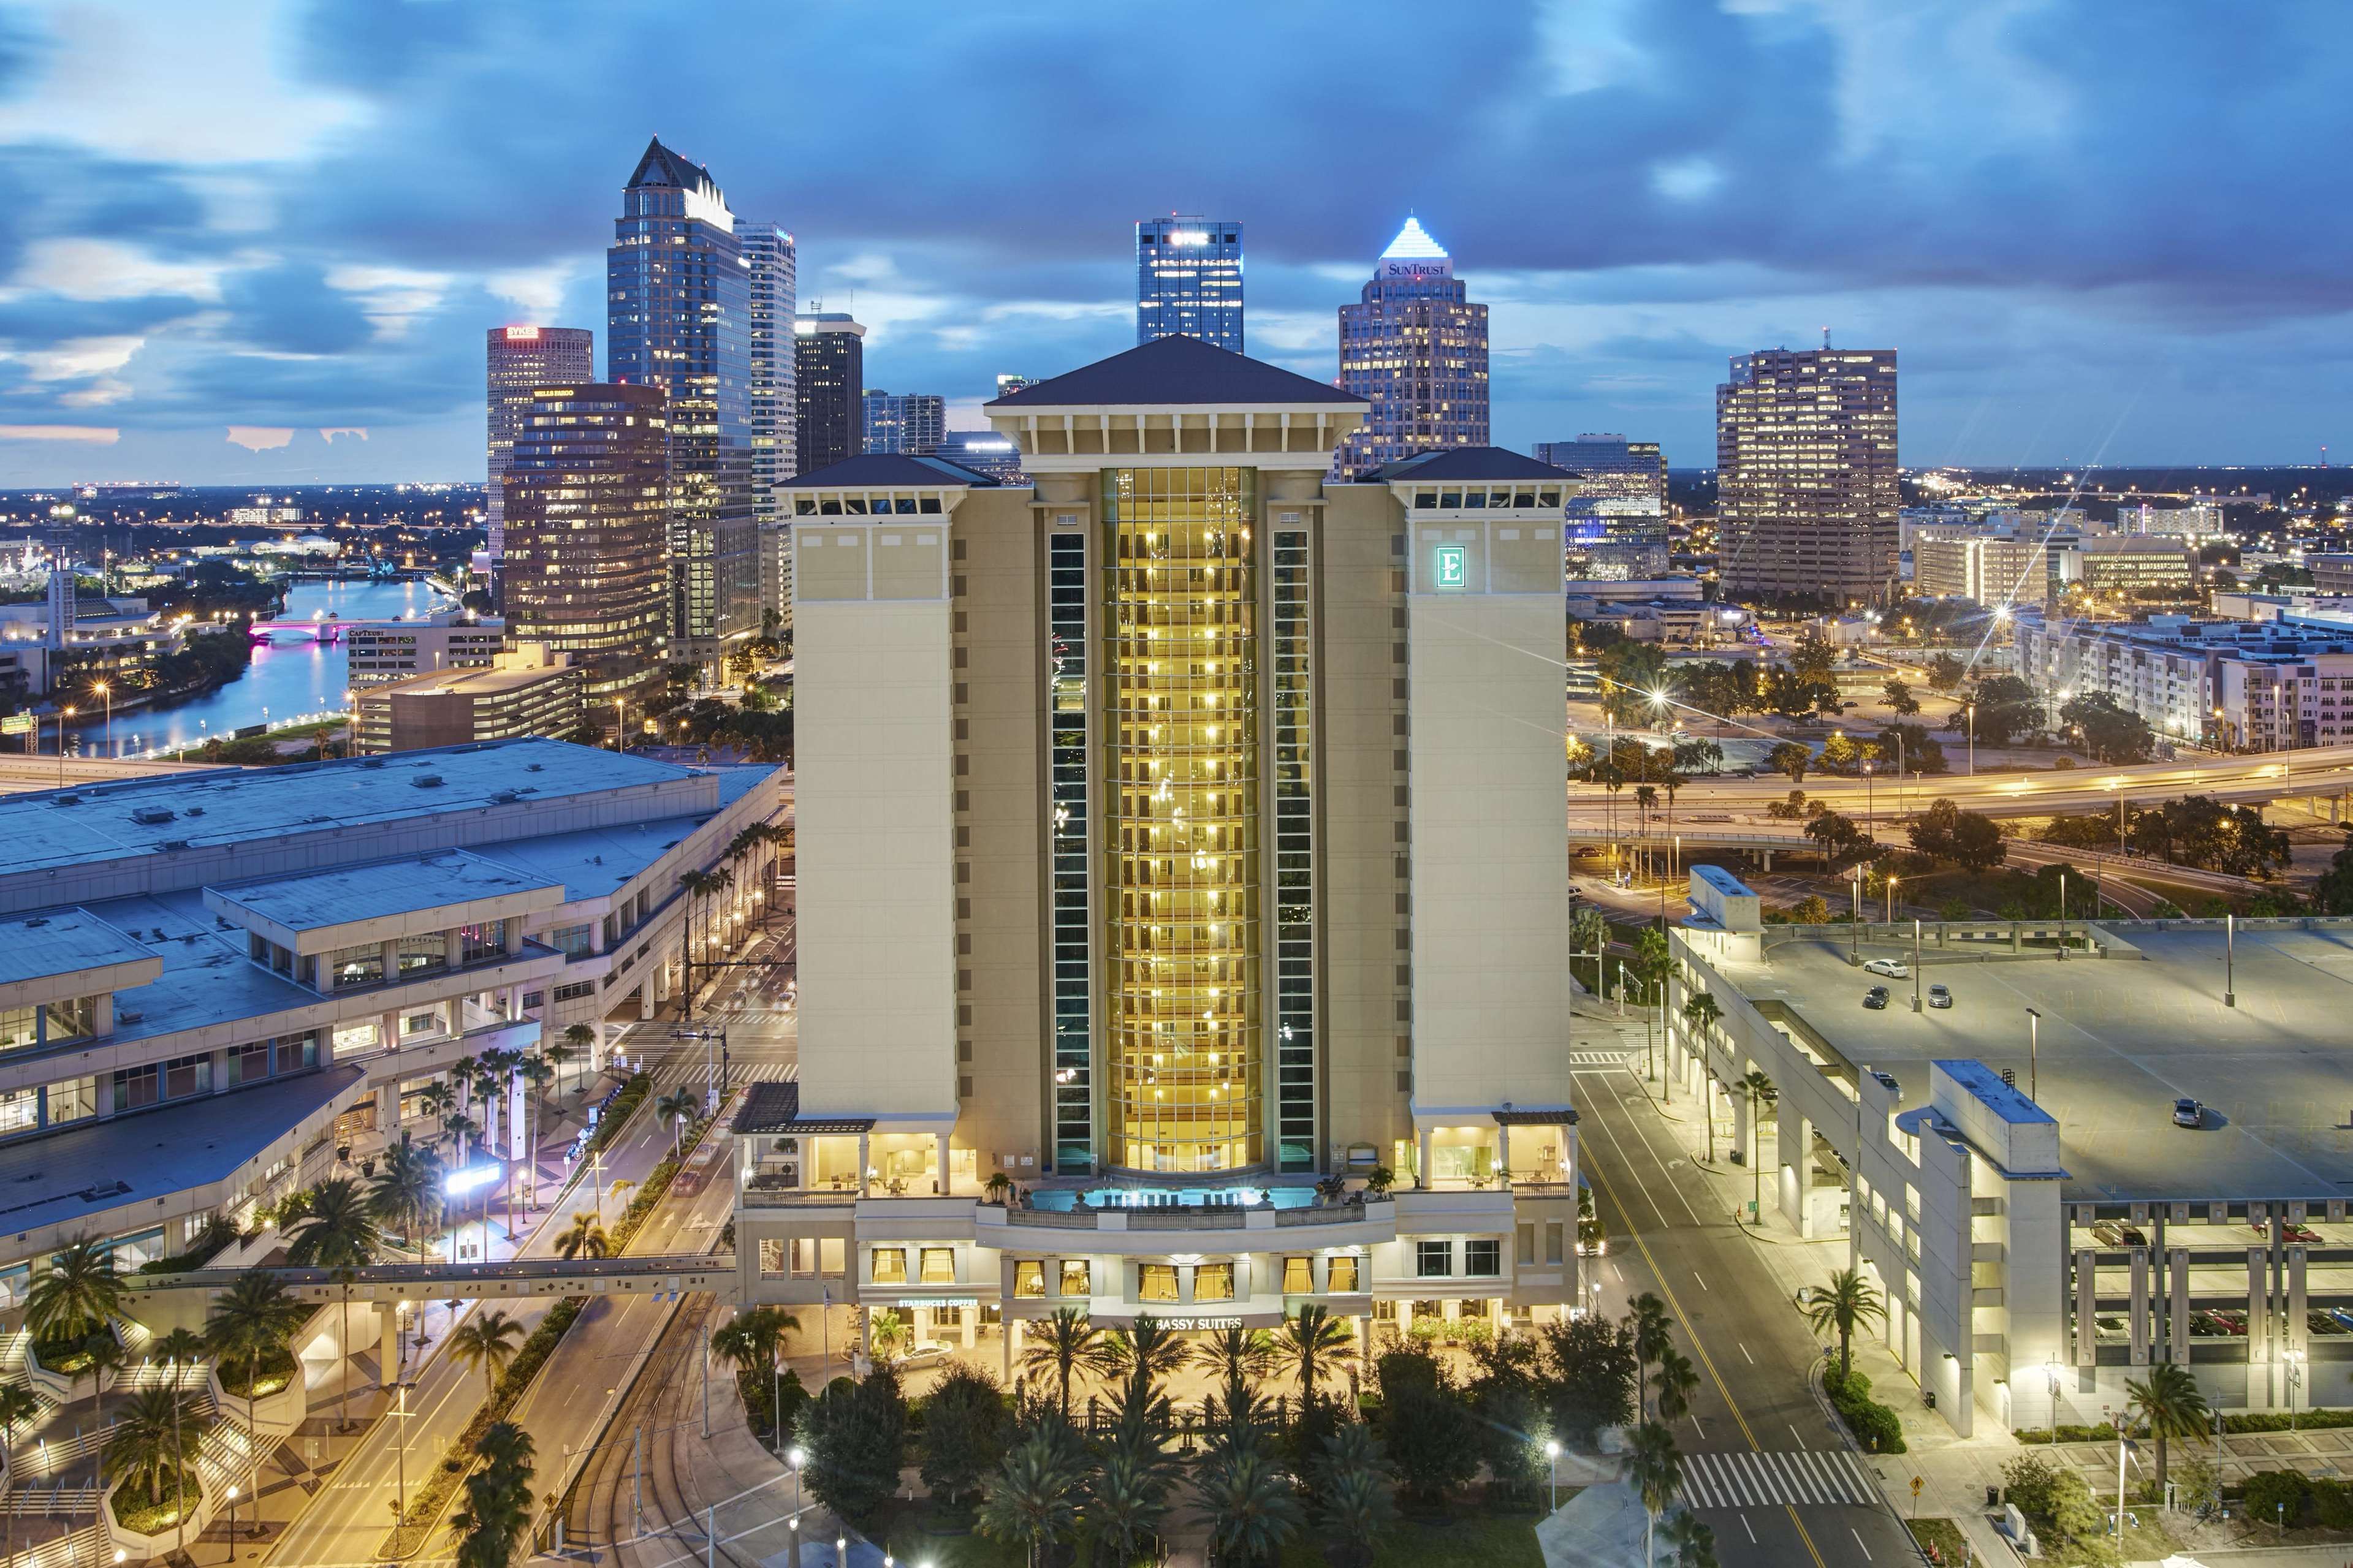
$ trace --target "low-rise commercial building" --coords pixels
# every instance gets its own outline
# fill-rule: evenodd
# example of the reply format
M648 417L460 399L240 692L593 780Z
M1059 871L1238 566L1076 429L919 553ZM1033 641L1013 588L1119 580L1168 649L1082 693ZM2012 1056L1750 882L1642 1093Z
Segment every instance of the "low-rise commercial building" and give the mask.
M2173 922L2072 929L2073 958L2058 958L2059 930L2009 922L1764 928L1734 900L1703 900L1701 867L1693 871L1694 915L1670 933L1669 1070L1715 1121L1737 1159L1761 1166L1765 1226L1817 1241L1846 1236L1846 1258L1884 1295L1889 1315L1877 1331L1958 1433L1988 1419L2016 1429L2102 1420L2154 1361L2183 1363L2219 1408L2285 1411L2353 1401L2353 1162L2342 1136L2344 1064L2332 1025L2342 987L2327 970L2353 926L2343 921ZM1949 991L1950 1006L1913 1007L1914 978L1893 977L1894 1006L1865 1010L1861 959L1899 958ZM1704 991L1722 1016L1695 1029L1683 1004ZM1736 1088L1753 1071L1773 1082L1769 1104Z
M336 629L346 644L348 679L354 688L463 669L489 668L506 645L506 622L501 618L482 616L451 608L410 618L339 622Z
M513 651L498 654L490 668L422 676L359 689L356 698L356 736L359 751L378 754L468 743L532 737L572 739L586 726L586 672L543 645L526 644Z
M122 1268L179 1251L217 1215L243 1222L256 1205L331 1172L340 1146L366 1146L430 1115L423 1095L461 1058L536 1046L583 1022L595 1031L592 1070L610 1047L607 1019L634 1000L642 1013L679 984L687 960L681 873L721 865L738 832L778 810L778 769L691 769L543 740L248 771L222 770L0 798L0 832L15 847L0 871L0 1179L9 1183L12 1221L0 1240L0 1308L21 1304L34 1263L81 1236L109 1240ZM501 1158L520 1155L521 1089L473 1110ZM740 870L735 896L748 913L765 902L765 862Z

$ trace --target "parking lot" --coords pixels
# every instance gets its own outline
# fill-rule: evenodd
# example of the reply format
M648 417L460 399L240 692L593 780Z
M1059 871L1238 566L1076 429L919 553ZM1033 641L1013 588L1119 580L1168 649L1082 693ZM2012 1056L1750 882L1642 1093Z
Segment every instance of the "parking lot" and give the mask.
M1912 1013L1913 980L1867 974L1848 965L1845 947L1815 942L1772 946L1762 967L1732 966L1746 994L1785 1001L1852 1063L1893 1073L1916 1104L1930 1059L1970 1057L2014 1075L2061 1123L2070 1200L2115 1202L2158 1198L2353 1195L2353 932L2329 930L2240 931L2235 946L2235 1007L2224 1007L2224 938L2220 929L2127 930L2146 957L2072 958L1924 952L1920 985L1947 984L1954 1006ZM2196 1131L2173 1125L2176 1098L2194 1098L2206 1108ZM1910 957L1909 950L1864 944L1864 957ZM1884 1011L1863 1005L1872 985L1889 988ZM2029 1008L2041 1013L2037 1043Z

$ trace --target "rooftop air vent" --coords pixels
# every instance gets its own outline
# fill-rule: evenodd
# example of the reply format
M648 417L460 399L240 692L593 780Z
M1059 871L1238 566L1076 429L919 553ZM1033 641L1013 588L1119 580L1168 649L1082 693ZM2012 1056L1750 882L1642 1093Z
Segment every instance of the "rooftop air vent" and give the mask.
M381 758L367 758L363 759L360 765L364 768L380 770L386 765Z
M57 795L53 800L53 805L59 806L79 805L82 801L82 796L77 794L67 793Z
M412 780L413 788L438 788L442 786L444 783L442 776L437 773L427 773L419 775Z
M185 815L191 817L201 817L206 814L204 806L191 806L186 809Z
M536 773L543 770L543 763L533 763L526 765L526 772Z
M47 917L34 917L24 922L27 928L38 928L45 927L49 922Z
M173 808L160 806L145 806L135 809L132 814L133 821L142 825L155 826L169 822L174 818L176 814Z
M505 789L496 792L491 797L492 802L498 804L512 804L521 799L520 792L513 789Z
M185 850L190 848L193 841L183 838L162 841L160 847L168 851Z
M116 1014L116 1021L118 1025L134 1025L143 1022L144 1015L142 1011L121 1011Z

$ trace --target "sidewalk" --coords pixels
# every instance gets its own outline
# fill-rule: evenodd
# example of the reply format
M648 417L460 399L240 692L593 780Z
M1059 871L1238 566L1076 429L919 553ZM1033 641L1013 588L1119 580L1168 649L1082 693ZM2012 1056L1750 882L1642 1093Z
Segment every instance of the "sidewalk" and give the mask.
M1880 1478L1888 1502L1899 1519L1948 1517L1956 1521L1978 1555L1997 1563L2007 1560L2010 1549L1988 1519L1986 1487L2000 1485L2002 1468L2023 1447L1987 1417L1977 1421L1978 1435L1964 1440L1920 1401L1917 1381L1874 1332L1863 1332L1851 1343L1853 1366L1871 1379L1873 1398L1896 1411L1908 1452L1901 1455L1859 1455L1863 1464ZM1810 1287L1825 1284L1849 1263L1849 1240L1843 1234L1813 1240L1801 1239L1777 1215L1768 1196L1763 1226L1743 1223L1742 1229L1759 1254L1795 1319L1798 1293ZM1697 1171L1721 1196L1726 1215L1744 1214L1754 1187L1749 1167L1729 1161L1729 1141L1718 1133L1715 1163L1706 1160L1707 1136L1696 1114L1697 1103L1681 1098L1656 1108L1657 1083L1641 1079L1665 1129ZM1924 1483L1915 1505L1910 1484L1915 1476Z

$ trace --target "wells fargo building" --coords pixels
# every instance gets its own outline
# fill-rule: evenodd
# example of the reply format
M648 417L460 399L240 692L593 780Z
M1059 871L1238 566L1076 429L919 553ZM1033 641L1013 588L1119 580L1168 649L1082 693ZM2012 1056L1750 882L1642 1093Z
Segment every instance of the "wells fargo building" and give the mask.
M1100 1316L1265 1322L1311 1299L1353 1319L1552 1314L1575 1300L1575 1144L1568 1078L1560 470L1488 447L1425 456L1351 485L1326 482L1332 452L1365 416L1361 398L1180 336L1027 387L986 406L1033 483L1010 489L937 458L869 455L794 479L801 1078L758 1092L740 1118L738 1236L747 1299L914 1309L919 1336L957 1340L1077 1304ZM1395 1173L1392 1196L1364 1191L1377 1168Z

